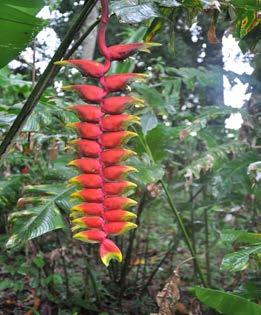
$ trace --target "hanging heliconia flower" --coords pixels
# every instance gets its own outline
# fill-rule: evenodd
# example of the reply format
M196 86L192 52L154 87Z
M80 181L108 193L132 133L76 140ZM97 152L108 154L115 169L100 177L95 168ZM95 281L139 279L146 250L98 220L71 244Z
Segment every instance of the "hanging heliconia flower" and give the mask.
M59 65L70 65L76 67L83 75L99 79L100 86L88 85L72 85L64 87L64 90L76 91L87 104L76 104L69 107L78 117L80 121L68 125L77 131L80 138L72 141L80 158L72 161L68 164L77 168L81 174L70 179L68 183L80 185L82 189L73 193L70 197L80 199L82 203L71 207L72 229L75 239L91 243L99 243L100 258L107 267L112 258L122 262L122 255L120 250L113 241L109 239L110 235L119 235L137 226L129 220L135 219L136 215L128 210L131 206L137 205L135 201L123 196L127 192L135 188L136 184L129 182L125 178L128 173L137 171L134 167L122 165L121 162L134 155L133 151L126 149L123 145L137 134L126 130L128 125L139 122L139 117L122 113L127 106L133 104L140 104L144 101L131 96L113 96L109 93L123 91L132 80L144 80L146 76L140 73L129 73L106 75L113 60L122 60L133 54L138 50L147 51L155 43L132 43L107 47L105 39L106 26L109 20L108 0L101 0L102 8L102 14L98 36L99 49L105 60L104 64L89 60L68 60L55 62Z

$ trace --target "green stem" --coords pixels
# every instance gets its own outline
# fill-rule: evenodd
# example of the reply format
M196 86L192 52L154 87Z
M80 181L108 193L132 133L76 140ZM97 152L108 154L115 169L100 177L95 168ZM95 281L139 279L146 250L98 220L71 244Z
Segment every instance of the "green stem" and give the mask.
M177 220L180 229L182 233L187 246L191 254L194 259L198 274L201 281L205 288L206 286L207 288L207 284L204 277L203 273L199 264L198 259L191 242L184 224L179 212L176 207L171 197L170 192L166 184L163 180L159 180L167 197L170 206Z
M67 59L69 56L65 54L73 39L85 21L87 17L95 5L97 1L95 0L87 0L81 12L69 30L66 34L62 42L51 60L48 65L46 69L38 81L24 105L22 109L16 118L0 146L0 159L5 154L20 130L33 110L37 104L40 98L48 86L52 81L59 71L59 67L53 64L54 62L59 60L66 56Z

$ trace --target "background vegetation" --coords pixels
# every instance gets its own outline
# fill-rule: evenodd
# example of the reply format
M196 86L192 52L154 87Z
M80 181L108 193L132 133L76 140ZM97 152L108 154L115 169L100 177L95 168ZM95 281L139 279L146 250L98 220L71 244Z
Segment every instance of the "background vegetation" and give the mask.
M160 1L110 1L112 15L108 37L110 44L122 41L129 42L152 39L162 44L149 55L140 54L122 63L114 63L112 72L145 72L150 75L147 84L132 84L130 93L145 99L147 105L130 111L141 116L141 125L136 131L139 136L131 144L139 154L128 162L140 170L132 177L139 187L133 198L139 201L136 209L138 229L117 239L124 253L123 264L113 263L107 269L100 263L96 247L72 240L68 222L70 204L69 197L74 188L65 183L74 173L65 165L75 154L68 142L76 136L64 125L75 120L74 115L64 109L78 100L73 94L64 96L60 86L84 81L78 72L67 68L59 72L53 61L72 56L79 57L87 53L83 49L95 40L95 32L86 38L97 23L95 14L90 19L90 13L97 1L42 1L2 0L0 7L0 67L0 136L1 140L0 191L0 314L199 314L260 315L260 274L261 236L257 234L260 215L260 194L259 190L260 168L258 150L260 146L259 111L261 100L260 67L260 1L251 0L215 1L208 0ZM224 69L222 38L232 33L253 69L253 74L238 74ZM248 85L247 91L252 96L238 109L224 103L224 75L232 86L240 82ZM54 56L36 35L42 29L56 32L58 46ZM243 122L239 130L229 128L225 120L235 114L241 114ZM47 21L35 16L44 5L50 6L51 19ZM94 59L101 58L95 49Z

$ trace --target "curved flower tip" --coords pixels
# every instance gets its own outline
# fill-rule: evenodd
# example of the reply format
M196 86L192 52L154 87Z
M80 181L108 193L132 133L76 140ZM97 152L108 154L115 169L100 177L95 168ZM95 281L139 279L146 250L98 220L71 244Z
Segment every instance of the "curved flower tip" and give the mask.
M78 233L73 236L73 238L86 242L91 243L99 243L103 241L106 237L106 233L102 231L98 230L86 230L88 231L83 231Z
M120 250L115 244L114 242L108 239L104 239L100 246L100 247L99 251L102 262L108 267L111 259L112 260L113 259L119 261L117 262L122 262L122 254Z

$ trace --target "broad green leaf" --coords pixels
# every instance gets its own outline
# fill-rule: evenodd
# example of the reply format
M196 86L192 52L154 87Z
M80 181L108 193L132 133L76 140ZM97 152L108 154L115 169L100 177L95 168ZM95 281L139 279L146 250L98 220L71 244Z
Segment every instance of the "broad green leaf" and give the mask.
M158 122L157 116L152 113L149 112L145 114L141 117L141 124L142 130L145 136L148 132L149 131L157 126Z
M244 270L248 267L249 263L249 255L257 253L261 253L261 244L257 246L247 247L247 248L240 250L236 252L225 255L222 262L221 266L221 270L224 270L232 272L236 272Z
M161 165L147 165L139 163L132 163L133 166L138 169L139 172L134 174L133 177L141 182L141 184L146 185L151 183L155 183L162 179L164 175L164 170Z
M235 242L247 244L253 244L261 242L261 234L255 233L250 233L243 231L228 229L226 229L222 231L221 236L221 241L225 243L230 243L230 244Z
M40 8L43 4L42 1L33 1L36 3L34 5L32 0L26 4L27 1L21 0L19 3L19 7L12 5L12 1L7 4L1 2L0 9L0 30L1 28L0 37L0 68L1 68L17 56L27 45L35 36L40 29L42 28L43 24L43 20L39 19L32 15L27 13L36 13ZM14 1L14 3L18 4L18 1ZM31 2L32 7L28 6Z
M217 290L210 289L198 287L193 287L193 293L201 302L210 307L214 309L222 314L229 315L261 315L261 306L248 300L233 294Z
M28 14L33 15L37 14L40 10L45 4L44 0L1 0L1 5L7 5L11 7L14 7Z
M9 248L24 244L28 240L35 238L51 231L65 227L63 219L61 214L56 205L57 200L59 209L59 200L61 199L75 188L71 187L67 189L56 193L52 190L51 194L55 194L53 198L43 198L43 205L39 206L40 207L29 208L23 211L23 216L20 215L21 211L12 214L11 220L15 222L14 229L15 233L11 236L6 245ZM35 193L38 191L31 189L27 188L27 192ZM39 191L43 193L46 189L43 184L43 188Z

